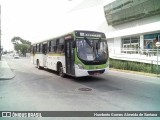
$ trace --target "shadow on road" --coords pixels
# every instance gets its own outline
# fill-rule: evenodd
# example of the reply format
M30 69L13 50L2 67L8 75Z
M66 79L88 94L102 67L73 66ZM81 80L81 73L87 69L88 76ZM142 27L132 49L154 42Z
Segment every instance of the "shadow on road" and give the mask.
M70 81L75 82L85 86L88 88L90 88L100 91L104 92L111 91L120 90L122 89L118 88L115 86L114 85L113 81L109 80L109 78L105 77L107 78L104 78L100 76L89 76L76 78L74 77L69 76L68 75L67 80L72 80Z
M90 88L104 92L110 91L121 90L119 87L118 89L116 84L115 86L115 83L111 80L106 75L94 76L77 77L75 77L66 75L66 76L67 77L60 79L65 81L67 80L69 82L73 82L77 84L79 84L85 86L86 88ZM57 75L58 77L58 73L56 71L48 69L41 69L51 73Z
M76 82L81 82L79 83L83 82L81 83L86 82L96 82L103 81L107 81L107 79L105 79L99 76L91 76L79 77L75 77L67 75L66 74L65 78L68 79L72 80ZM40 70L45 70L46 71L54 74L58 76L58 72L53 70L47 69L42 69Z

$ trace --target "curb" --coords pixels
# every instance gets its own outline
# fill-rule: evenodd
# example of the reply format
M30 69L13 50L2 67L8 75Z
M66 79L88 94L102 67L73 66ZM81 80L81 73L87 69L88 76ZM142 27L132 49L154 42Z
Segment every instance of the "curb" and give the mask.
M0 80L9 80L15 77L15 75L10 68L6 61L0 61Z
M134 74L147 76L160 78L160 74L156 75L158 74L147 73L135 71L125 70L112 68L109 68L110 70L123 72L126 73L130 73Z

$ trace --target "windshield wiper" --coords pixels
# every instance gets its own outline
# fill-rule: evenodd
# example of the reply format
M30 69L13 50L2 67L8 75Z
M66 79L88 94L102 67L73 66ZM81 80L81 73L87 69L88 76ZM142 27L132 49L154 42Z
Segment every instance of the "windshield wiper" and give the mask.
M100 50L100 44L102 41L100 37L97 43L96 42L96 46L97 52L99 48Z
M93 47L89 39L88 41L88 38L84 37L85 40L91 48Z

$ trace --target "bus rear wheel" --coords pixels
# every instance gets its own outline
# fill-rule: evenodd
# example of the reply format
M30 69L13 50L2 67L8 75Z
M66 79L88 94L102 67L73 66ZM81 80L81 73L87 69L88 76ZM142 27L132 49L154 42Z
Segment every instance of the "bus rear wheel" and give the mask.
M42 68L39 63L39 60L37 60L37 68L40 69Z
M60 63L58 69L59 76L64 77L65 77L64 70L63 72L63 67Z

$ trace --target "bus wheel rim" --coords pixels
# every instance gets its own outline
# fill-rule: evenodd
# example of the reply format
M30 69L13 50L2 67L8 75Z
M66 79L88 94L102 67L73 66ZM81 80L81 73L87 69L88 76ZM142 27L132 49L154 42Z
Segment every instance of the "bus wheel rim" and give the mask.
M39 68L39 62L37 62L37 68Z
M61 66L59 69L59 75L62 76L63 74L63 68Z

